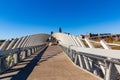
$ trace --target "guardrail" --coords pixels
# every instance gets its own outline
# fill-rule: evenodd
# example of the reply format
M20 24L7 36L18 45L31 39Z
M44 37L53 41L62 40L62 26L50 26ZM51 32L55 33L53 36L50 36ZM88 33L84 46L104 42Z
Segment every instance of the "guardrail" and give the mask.
M100 42L93 41L88 39L89 38L81 39L77 36L70 35L62 33L56 33L52 35L58 40L60 45L67 54L76 65L78 65L84 69L85 69L91 72L105 80L120 80L120 50L113 50L113 46L119 46L119 44L114 44L106 43L105 40L101 40Z
M45 48L48 46L45 44L40 44L42 45L28 47L18 48L7 50L4 51L0 51L0 74L4 73L4 72L12 67L24 59L30 56L36 52L38 50L43 49L41 48Z
M98 76L102 79L107 80L119 80L120 78L119 70L118 66L120 66L120 57L119 59L120 54L120 50L110 50L104 49L88 48L83 48L72 46L67 47L62 45L60 45L65 52L74 63L82 68L87 70L88 71L89 71L94 74Z

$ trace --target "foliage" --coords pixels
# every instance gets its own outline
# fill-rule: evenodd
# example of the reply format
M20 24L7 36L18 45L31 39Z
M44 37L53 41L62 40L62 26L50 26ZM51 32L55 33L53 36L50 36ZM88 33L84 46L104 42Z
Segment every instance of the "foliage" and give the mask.
M60 34L62 31L61 26L59 29Z

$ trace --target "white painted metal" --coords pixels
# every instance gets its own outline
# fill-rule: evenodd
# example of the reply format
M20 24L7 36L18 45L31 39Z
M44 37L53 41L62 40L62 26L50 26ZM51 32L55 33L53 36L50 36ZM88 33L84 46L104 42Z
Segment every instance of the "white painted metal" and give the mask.
M103 40L100 41L102 45L105 49L110 49L111 51L111 47ZM118 71L120 75L120 66L116 65L111 68L114 68L114 72L113 70L112 74L116 73ZM108 70L107 70L106 75L110 75L111 73L110 73L111 69L110 71ZM108 80L109 80L110 76L105 79ZM107 59L112 59L110 58L109 58ZM108 52L108 54L109 54L109 53ZM111 64L112 64L112 63L111 62Z
M10 40L8 40L4 41L4 43L0 46L0 50L6 50L6 49L10 42Z
M78 42L77 41L76 37L75 36L71 36L76 45L76 46L80 46Z
M83 43L81 39L77 37L78 42L80 43L83 48L86 48L85 44Z
M105 48L103 49L111 49L104 40L102 40L100 41L101 45Z
M12 48L13 49L17 48L17 46L18 46L20 41L21 41L23 37L21 37L21 39L20 37Z
M30 36L26 36L26 37L21 46L22 47L24 47L29 37Z
M118 62L116 59L120 59L119 56L120 56L119 52L120 54L120 50L110 50L112 49L108 46L112 44L109 44L102 40L101 42L100 40L100 42L104 49L96 48L94 47L89 39L85 38L86 43L87 43L90 48L86 48L86 47L82 41L82 40L77 37L69 35L70 39L68 40L66 42L65 38L67 38L68 39L68 38L67 34L55 33L54 36L57 40L61 40L60 43L60 45L64 46L64 47L71 49L69 50L65 53L70 53L70 54L69 55L72 60L73 57L73 60L76 64L78 59L78 61L81 67L85 69L89 69L90 71L91 66L88 65L90 64L86 62L94 61L95 60L87 56L83 56L86 55L90 55L96 57L96 62L97 61L99 63L95 64L98 68L98 70L94 71L92 71L99 75L100 73L98 74L99 69L101 69L103 73L104 77L105 75L105 80L109 80L111 79L115 80L116 79L111 77L116 77L113 74L116 69L114 68L110 68L110 66L113 63L114 66L114 63L116 67L119 72L120 68L116 66L118 66L120 65L116 64L118 65L115 64ZM107 69L103 60L99 59L100 58L104 59L103 58L106 60L106 59L109 60L114 59L114 60L116 63L112 62L110 62L109 68ZM73 50L72 54L72 58L71 56L71 50ZM76 56L74 55L74 51L76 51ZM70 43L74 42L73 43L73 44ZM106 69L106 73L105 70L105 68ZM112 76L111 74L112 71ZM97 43L99 43L98 41ZM79 44L79 48L78 46ZM82 45L82 49L81 47ZM98 59L97 57L99 57ZM70 45L70 48L69 47Z
M90 42L88 38L85 38L86 43L87 43L90 48L94 48L94 47L91 42Z
M74 46L71 46L71 49L75 50L79 52L83 52L84 53L93 55L106 57L110 58L114 58L119 59L120 57L119 58L120 54L120 50L112 50L104 49L100 49L96 48L98 49L94 48L82 48ZM110 54L107 54L108 53Z
M13 39L8 46L6 50L11 49L12 49L12 48L15 44L18 39L16 38L17 39Z
M19 43L17 47L18 48L20 48L26 38L27 37L23 37L21 41Z

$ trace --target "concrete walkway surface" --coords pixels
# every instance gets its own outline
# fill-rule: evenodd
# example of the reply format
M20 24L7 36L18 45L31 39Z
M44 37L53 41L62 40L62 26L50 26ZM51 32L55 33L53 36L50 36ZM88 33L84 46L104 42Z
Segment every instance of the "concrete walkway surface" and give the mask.
M79 68L72 63L72 62L68 57L62 50L59 46L49 46L48 48L42 51L40 51L28 58L21 62L17 65L8 71L4 74L0 75L0 80L100 80L99 78L84 70L80 68Z

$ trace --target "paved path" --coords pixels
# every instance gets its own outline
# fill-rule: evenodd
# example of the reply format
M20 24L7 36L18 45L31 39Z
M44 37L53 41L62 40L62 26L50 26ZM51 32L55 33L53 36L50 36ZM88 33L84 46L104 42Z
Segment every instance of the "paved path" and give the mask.
M43 55L37 66L35 67L30 75L27 80L100 80L89 73L75 66L67 56L58 46L51 46L53 47L48 47L48 48ZM53 56L51 57L51 55L55 55ZM51 58L49 58L50 56Z
M41 52L41 51L38 52L27 59L26 59L20 63L16 66L9 70L9 71L2 75L0 75L0 80L27 80L25 79L30 80L99 80L98 78L94 76L90 73L81 69L74 65L64 52L62 51L60 47L56 46L51 46L49 47L45 50Z

